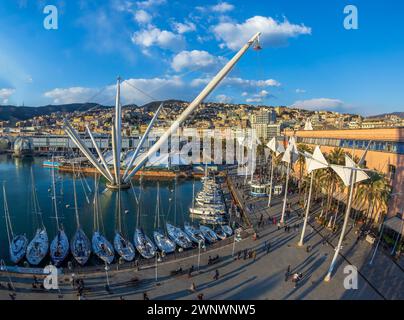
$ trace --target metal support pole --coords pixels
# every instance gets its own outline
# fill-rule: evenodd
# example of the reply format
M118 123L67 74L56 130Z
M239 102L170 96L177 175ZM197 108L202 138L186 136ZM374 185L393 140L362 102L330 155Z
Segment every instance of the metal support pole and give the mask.
M337 247L335 249L335 253L330 266L327 274L324 280L324 281L328 282L331 280L331 276L342 245L343 240L345 236L346 229L348 222L351 209L352 202L353 196L354 183L355 179L355 174L353 170L351 170L350 175L350 185L349 198L345 215L343 225L338 243Z
M282 213L280 221L281 224L285 223L284 222L284 217L286 209L288 190L289 177L290 173L290 169L291 163L288 163L287 168L287 173L286 177L285 190L283 204Z
M309 193L306 206L306 210L304 222L300 240L298 244L298 246L303 246L304 244L304 237L307 224L308 220L308 215L309 215L311 199L313 182L314 178L314 171L312 171L311 174L310 184Z

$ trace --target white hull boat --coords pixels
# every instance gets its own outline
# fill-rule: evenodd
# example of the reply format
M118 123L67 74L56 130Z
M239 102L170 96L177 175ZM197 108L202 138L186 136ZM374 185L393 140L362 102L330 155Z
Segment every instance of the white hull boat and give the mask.
M202 225L201 227L200 225L200 230L205 238L208 242L213 243L217 241L218 239L218 238L215 232L210 228L206 226Z
M192 241L199 245L199 243L200 243L202 247L205 243L205 239L201 231L189 224L185 224L184 226L184 230L186 234L190 237Z
M233 235L233 231L231 227L229 225L225 224L221 226L223 227L222 228L224 232L225 232L227 236L231 236Z
M175 242L168 238L163 232L159 231L154 231L153 234L154 241L157 246L160 250L162 252L167 253L171 253L175 251L176 247L176 246Z
M203 206L205 207L200 207L190 208L189 211L192 214L200 215L205 216L211 216L220 215L224 215L224 211L220 210L217 210L208 206Z
M144 233L142 229L137 228L135 231L134 237L134 241L136 248L139 252L144 258L149 259L154 257L156 253L156 248L155 246L148 236Z
M66 234L63 229L59 229L56 236L55 237L51 243L50 248L51 259L55 266L60 266L67 256L69 252L69 242Z
M100 258L103 261L108 264L111 264L113 261L115 256L114 249L111 243L102 235L98 232L94 232L92 239L92 247L94 254Z
M180 248L187 249L192 247L192 242L191 240L185 232L179 228L172 225L168 223L166 223L167 231L168 235L172 241L173 240Z
M17 235L11 240L10 249L9 247L11 261L15 264L18 264L24 257L26 253L28 242L28 240L25 235Z
M91 245L90 241L83 230L79 228L71 240L71 250L72 254L75 259L81 266L85 265L88 261L90 257L91 253Z
M128 262L132 261L135 257L135 249L133 245L129 240L125 239L121 233L120 232L116 232L114 239L114 246L115 250L118 254L120 256L126 261Z
M214 231L219 239L222 240L226 239L227 237L227 236L221 225L217 225L214 230Z
M43 259L44 259L48 252L49 248L49 241L46 229L42 228L37 230L35 235L32 241L28 244L26 256L27 260L30 265L38 266Z
M203 224L217 224L224 223L224 218L220 215L201 215L191 214L191 215L193 218L201 220Z

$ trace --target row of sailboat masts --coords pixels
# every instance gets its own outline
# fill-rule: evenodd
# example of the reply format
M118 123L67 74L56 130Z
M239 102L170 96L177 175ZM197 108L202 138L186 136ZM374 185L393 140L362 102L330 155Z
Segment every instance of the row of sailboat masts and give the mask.
M91 139L100 159L96 159L82 140L77 132L69 123L66 118L64 121L64 127L65 131L74 143L88 159L92 164L108 181L107 188L114 189L130 188L130 180L146 163L150 156L157 152L168 139L182 124L188 117L216 87L224 78L249 48L252 45L258 41L260 33L256 33L215 76L172 124L159 139L145 154L141 155L137 162L133 164L147 135L157 117L162 106L159 107L148 127L132 158L122 177L120 171L121 140L122 138L121 128L122 120L120 96L120 77L117 81L117 85L114 123L112 127L112 149L113 155L114 175L111 174L102 155L99 151L93 138ZM91 131L87 129L89 133L91 138Z

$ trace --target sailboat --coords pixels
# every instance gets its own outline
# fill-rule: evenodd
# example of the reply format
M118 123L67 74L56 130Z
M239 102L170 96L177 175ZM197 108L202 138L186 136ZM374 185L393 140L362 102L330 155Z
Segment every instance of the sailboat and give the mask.
M185 223L184 226L184 230L185 232L193 242L197 243L197 244L201 243L202 247L205 243L205 239L202 233L202 232L192 225L188 223Z
M47 231L43 223L41 211L36 191L35 182L32 167L31 170L31 200L33 213L37 220L38 227L35 235L32 241L28 244L26 257L29 264L36 266L42 261L47 254L49 249L49 241Z
M53 189L52 195L55 215L57 231L57 233L50 246L50 252L51 258L55 266L59 266L63 262L67 256L69 252L69 241L63 227L59 222L56 191L55 178L55 168L52 168L52 191ZM53 162L53 157L52 160Z
M178 246L184 249L187 249L192 247L192 242L191 240L185 232L179 228L174 226L169 223L166 223L167 232L170 239L174 241Z
M201 225L200 228L200 230L205 238L208 242L213 243L217 241L218 239L218 238L215 232L210 228L204 225Z
M192 241L185 232L181 229L167 222L166 223L166 227L167 233L170 239L176 243L180 248L184 249L191 248L192 246ZM174 189L174 224L176 224L177 216L177 178L175 178Z
M24 235L14 235L13 227L11 221L7 200L6 194L5 183L3 183L4 210L6 223L7 234L9 243L9 247L10 259L14 264L18 264L22 260L25 255L27 247L28 241L27 237Z
M214 231L219 239L223 240L227 238L227 234L226 233L222 227L221 225L217 225L214 229Z
M120 256L126 261L130 262L131 261L135 258L135 249L132 243L124 237L122 232L121 211L121 191L122 190L118 189L118 195L117 202L118 200L117 210L118 226L114 239L114 246L115 250L118 254Z
M94 254L107 264L111 264L113 262L115 254L114 249L111 243L100 233L99 222L99 212L98 189L98 180L95 176L95 180L94 203L93 201L94 209L94 232L92 238L92 247Z
M165 253L169 253L174 252L176 248L176 244L170 239L166 236L164 232L159 229L160 225L160 206L159 187L159 183L157 183L157 191L156 212L156 223L155 223L157 228L153 233L154 242L161 251L161 252Z
M78 263L83 266L87 263L91 254L91 245L90 241L81 227L80 222L78 210L77 200L76 185L76 174L74 168L74 163L73 166L73 184L75 212L76 222L77 228L76 232L71 240L71 251L73 256Z
M134 235L134 243L136 247L136 248L139 252L144 258L149 259L154 257L157 249L154 244L148 236L144 233L143 229L139 227L140 223L140 210L141 206L140 202L141 192L142 189L140 189L138 205L137 218L136 227Z
M232 228L227 224L225 224L221 225L221 226L223 230L226 234L228 236L232 236L233 232Z

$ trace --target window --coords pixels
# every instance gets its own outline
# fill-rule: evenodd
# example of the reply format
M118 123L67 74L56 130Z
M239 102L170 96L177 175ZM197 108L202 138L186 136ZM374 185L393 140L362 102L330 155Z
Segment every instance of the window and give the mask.
M391 180L393 180L395 178L396 170L396 166L390 164L388 167L388 172Z

